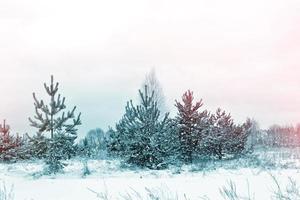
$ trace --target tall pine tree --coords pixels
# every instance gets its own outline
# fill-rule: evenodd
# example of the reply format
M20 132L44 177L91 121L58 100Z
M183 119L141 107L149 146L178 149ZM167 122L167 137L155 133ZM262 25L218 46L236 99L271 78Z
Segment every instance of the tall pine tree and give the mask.
M58 92L58 88L59 84L58 82L54 84L54 79L51 75L51 81L49 86L44 82L44 87L46 91L50 98L50 102L47 106L43 100L37 100L35 93L33 93L34 102L35 110L35 114L34 119L28 118L32 126L38 129L37 136L31 138L32 145L37 145L32 148L34 150L38 157L45 157L47 162L48 166L49 173L55 173L62 169L63 165L61 162L62 159L67 159L76 154L74 147L74 142L77 137L77 126L81 125L81 119L80 121L81 112L76 117L75 114L76 106L70 111L65 112L66 107L65 104L65 97L61 98L61 96ZM50 133L50 138L46 138L42 133Z
M194 104L194 100L193 93L189 90L183 94L182 99L182 103L177 101L175 105L178 111L176 119L179 131L180 148L182 160L186 163L191 163L193 160L193 155L195 152L198 144L201 139L201 131L200 127L201 121L206 115L206 111L201 112L197 111L203 106L202 99Z

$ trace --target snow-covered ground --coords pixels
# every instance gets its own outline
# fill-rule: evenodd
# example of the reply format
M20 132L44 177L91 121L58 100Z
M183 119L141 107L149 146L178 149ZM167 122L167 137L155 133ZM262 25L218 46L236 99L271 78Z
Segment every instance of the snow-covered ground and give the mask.
M283 190L288 184L289 176L300 183L300 159L296 156L300 155L298 149L288 150L284 149L255 152L260 159L254 158L241 159L223 162L219 162L204 164L200 163L189 166L184 166L180 168L172 167L167 170L157 171L136 169L123 167L121 162L109 160L88 160L88 166L92 174L85 177L82 176L83 163L79 160L75 159L67 162L68 164L63 173L55 176L39 176L44 164L40 161L32 161L20 162L12 164L0 164L0 176L2 188L4 184L8 189L13 185L14 200L84 200L111 199L145 199L149 193L159 196L163 199L209 199L213 200L224 199L221 194L220 190L225 187L229 188L231 181L236 187L237 193L241 196L264 200L271 199L274 194L278 189L273 177L277 179Z

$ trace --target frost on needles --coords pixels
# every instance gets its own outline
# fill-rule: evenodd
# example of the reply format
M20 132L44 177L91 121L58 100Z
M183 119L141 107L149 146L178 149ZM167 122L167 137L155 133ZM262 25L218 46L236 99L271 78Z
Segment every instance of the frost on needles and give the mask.
M113 141L110 145L110 149L122 157L129 163L153 169L158 169L166 167L166 162L171 155L173 154L172 149L174 145L172 138L174 136L173 131L175 131L173 122L169 117L167 112L160 121L160 112L158 108L157 103L154 99L154 92L149 92L146 84L144 91L139 90L139 94L141 101L140 105L134 105L132 101L127 102L125 113L120 121L116 125L116 130L114 136Z
M33 94L35 110L36 116L35 114L34 119L28 118L32 126L38 129L38 134L42 134L44 132L50 132L52 138L54 137L54 133L59 133L70 134L75 136L77 131L76 127L81 124L80 117L81 113L76 117L74 113L76 109L76 105L71 111L65 112L62 110L66 109L65 102L65 97L61 98L60 94L57 95L59 83L57 82L54 87L54 79L51 75L51 83L49 87L45 82L44 87L47 93L50 97L50 101L49 105L46 105L43 100L37 100L35 92ZM71 124L66 123L71 119L73 120ZM63 111L61 115L59 114Z
M33 153L36 154L36 157L42 157L46 158L46 164L48 165L48 169L49 173L55 173L59 171L63 168L63 164L60 160L68 159L75 154L74 142L77 137L77 126L81 125L81 119L80 121L81 112L76 116L75 114L76 106L70 111L65 111L66 107L65 102L65 97L61 98L61 96L58 92L58 88L59 84L58 82L54 84L54 79L51 75L51 82L49 86L44 82L44 87L47 93L50 98L50 104L45 104L43 100L38 100L35 93L33 93L34 102L35 110L35 114L34 119L29 118L31 125L37 129L37 135L33 137L30 137L31 141L34 145L33 146ZM50 138L44 135L46 133L50 133Z

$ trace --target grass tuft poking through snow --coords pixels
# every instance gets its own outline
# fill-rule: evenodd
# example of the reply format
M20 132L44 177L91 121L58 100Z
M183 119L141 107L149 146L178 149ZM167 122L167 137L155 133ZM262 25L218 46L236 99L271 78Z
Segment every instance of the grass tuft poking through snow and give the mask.
M296 181L290 177L288 178L288 182L284 188L281 187L282 183L281 185L278 180L275 176L271 174L271 176L276 186L276 188L273 192L273 196L275 200L300 200L300 189Z
M171 191L170 189L166 188L156 187L158 188L149 188L145 187L143 191L138 191L132 188L128 191L122 194L119 194L119 198L117 199L126 200L176 200L183 199L179 198L178 194ZM108 193L106 189L105 191L99 193L93 190L89 189L89 190L95 194L99 200L107 200L111 199L111 197ZM184 200L189 200L185 194L184 193L183 198Z
M247 180L247 184L248 192L247 196L245 196L239 195L236 188L236 184L231 180L230 179L227 186L222 186L224 187L220 188L220 193L224 199L225 200L254 200L254 194L251 198L249 186L249 182Z
M0 184L0 200L14 200L14 190L13 185L8 187L4 181Z

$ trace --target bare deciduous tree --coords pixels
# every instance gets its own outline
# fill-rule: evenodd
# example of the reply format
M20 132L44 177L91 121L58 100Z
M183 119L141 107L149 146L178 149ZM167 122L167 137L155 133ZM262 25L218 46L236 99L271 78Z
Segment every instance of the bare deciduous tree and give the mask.
M155 69L154 68L147 74L146 75L145 80L144 80L142 88L145 88L146 84L148 89L148 90L150 93L154 92L153 100L157 102L157 105L160 111L163 112L167 112L166 104L165 102L165 98L162 87L156 75Z

